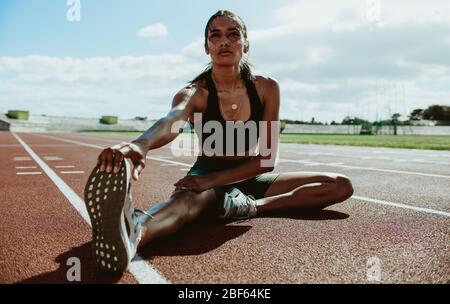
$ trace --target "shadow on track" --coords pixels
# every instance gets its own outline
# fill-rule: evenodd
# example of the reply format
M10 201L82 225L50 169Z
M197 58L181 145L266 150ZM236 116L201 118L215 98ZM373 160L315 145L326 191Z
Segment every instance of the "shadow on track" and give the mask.
M332 210L320 209L308 209L310 210L288 211L282 211L274 212L270 214L259 216L262 218L287 218L301 220L341 220L346 219L350 216L348 214L337 211Z
M244 234L253 227L249 225L229 225L225 222L211 222L211 220L202 220L184 227L176 234L157 240L156 240L143 249L139 254L144 258L150 258L153 256L174 256L197 255L203 254L213 250L230 240L238 237Z
M39 275L17 282L19 284L48 284L79 283L83 284L94 283L117 283L121 278L121 276L113 276L109 274L104 274L97 269L91 258L91 241L78 247L74 247L70 250L59 255L55 260L55 262L59 263L59 268L51 272L39 274ZM69 258L78 257L80 261L81 282L69 282L67 279L67 272L71 267L72 265L67 266L66 264Z
M185 227L177 234L156 240L141 250L140 255L145 259L150 259L154 256L178 256L197 255L204 254L219 247L228 241L238 237L244 234L252 228L251 221L223 222L218 222L208 219L204 219ZM342 220L348 218L348 214L330 210L310 210L306 211L293 211L272 213L269 215L265 215L261 218L286 218L302 220Z
M139 254L143 258L149 260L154 256L175 256L198 255L206 253L219 247L228 241L238 237L244 234L252 228L251 221L223 222L219 222L206 218L185 227L177 234L154 241L148 247L143 249ZM51 272L45 273L17 282L19 284L47 284L80 283L84 284L91 283L117 283L121 278L121 276L114 276L98 271L91 258L91 241L78 247L74 247L70 250L59 255L55 260L59 264L59 268ZM262 216L262 218L286 218L300 220L342 220L348 218L348 214L343 213L331 210L314 210L304 211L298 211L278 212ZM67 260L72 257L76 257L80 259L81 265L81 282L68 282L66 275L70 267L66 265Z

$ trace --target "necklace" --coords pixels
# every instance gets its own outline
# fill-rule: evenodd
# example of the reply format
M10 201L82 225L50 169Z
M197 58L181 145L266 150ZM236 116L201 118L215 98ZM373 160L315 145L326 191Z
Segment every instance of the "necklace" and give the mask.
M217 93L223 93L232 94L234 90L241 89L244 87L241 80L242 80L240 76L237 82L236 80L234 87L233 85L232 89L220 89L217 85L217 81L215 80L213 75L211 73L211 77L215 84ZM237 83L239 84L236 84Z
M216 90L218 94L221 93L232 94L234 90L242 89L244 86L240 82L240 84L235 86L233 89L229 90L223 89L219 89L216 84ZM238 112L238 111L241 107L242 101L238 106L236 103L232 103L231 108L233 110L236 112ZM214 79L213 75L211 75L212 78L215 83L217 83ZM241 79L240 77L238 81L241 82Z

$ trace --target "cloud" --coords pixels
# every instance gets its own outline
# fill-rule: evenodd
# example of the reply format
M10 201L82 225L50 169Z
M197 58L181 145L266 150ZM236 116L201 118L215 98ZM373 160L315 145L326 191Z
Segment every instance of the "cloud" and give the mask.
M173 96L180 89L203 68L202 63L191 58L177 54L163 54L159 55L108 57L98 57L82 59L67 57L63 58L33 55L21 57L0 57L0 110L4 112L10 109L20 107L29 110L34 114L61 115L68 115L86 117L98 117L106 112L115 113L121 117L147 116L153 118L158 118L168 112Z
M339 1L333 2L318 0L314 1L297 1L273 11L273 15L267 15L277 22L275 27L250 29L249 36L251 47L249 57L256 73L277 79L281 87L281 118L327 121L340 121L347 115L355 115L373 120L377 117L385 118L396 112L406 115L416 108L425 108L432 104L450 104L450 38L450 2L444 1L380 1L380 21L374 22L367 15L369 7L366 1ZM84 58L39 56L35 55L20 57L0 57L0 110L22 107L36 113L74 115L86 117L98 117L107 111L123 117L146 116L157 119L168 112L173 95L204 68L210 58L204 54L203 37L194 37L176 53L156 55Z
M139 37L145 37L143 38L152 37L159 37L166 36L168 35L168 31L166 26L165 25L161 23L157 23L157 24L150 25L142 28L138 31L136 35Z
M445 1L430 1L425 3L418 1L380 1L380 20L375 22L368 13L374 1L342 1L332 2L319 0L317 1L297 1L275 10L272 16L278 23L274 27L251 30L249 36L251 47L250 59L255 66L257 72L279 79L282 94L281 117L309 120L313 117L322 121L341 120L346 115L359 115L372 120L378 117L386 118L395 112L400 112L404 117L413 109L419 107L424 108L434 103L450 104L450 93L446 87L450 87L450 45L447 40L450 29L450 5ZM406 92L403 100L403 87Z
M450 24L450 2L443 0L426 1L416 0L398 0L394 1L374 0L360 1L362 0L349 0L335 1L331 2L326 0L298 0L274 10L274 18L283 24L288 24L304 31L330 30L335 31L351 31L363 26L371 25L382 26L416 25L433 24Z

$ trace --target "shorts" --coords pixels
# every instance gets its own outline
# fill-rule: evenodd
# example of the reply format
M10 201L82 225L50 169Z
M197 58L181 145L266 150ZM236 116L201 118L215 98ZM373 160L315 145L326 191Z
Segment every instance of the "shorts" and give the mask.
M224 197L225 192L234 187L238 188L242 192L247 195L252 195L256 200L264 197L267 190L280 174L281 173L264 173L254 177L237 183L221 186L214 187L217 199ZM216 159L205 156L198 156L197 160L187 174L188 175L205 175L214 172L228 169L239 165L248 160L248 158L236 160L228 160Z

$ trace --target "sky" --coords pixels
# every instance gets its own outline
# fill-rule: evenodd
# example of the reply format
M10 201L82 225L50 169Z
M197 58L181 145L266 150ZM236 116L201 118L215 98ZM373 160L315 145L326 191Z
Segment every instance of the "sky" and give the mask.
M427 107L434 104L450 105L450 0L343 0L339 1L319 0L287 0L275 1L257 0L173 1L139 0L0 0L0 112L16 109L29 110L30 114L81 117L99 117L103 115L116 115L122 118L141 116L156 119L168 114L173 96L205 67L209 60L203 49L203 34L205 25L210 16L220 9L229 9L243 18L249 30L250 51L248 57L256 74L276 79L280 83L281 95L280 119L309 120L340 123L345 116L355 116L370 120L385 119L395 113L400 113L403 120L414 109Z

